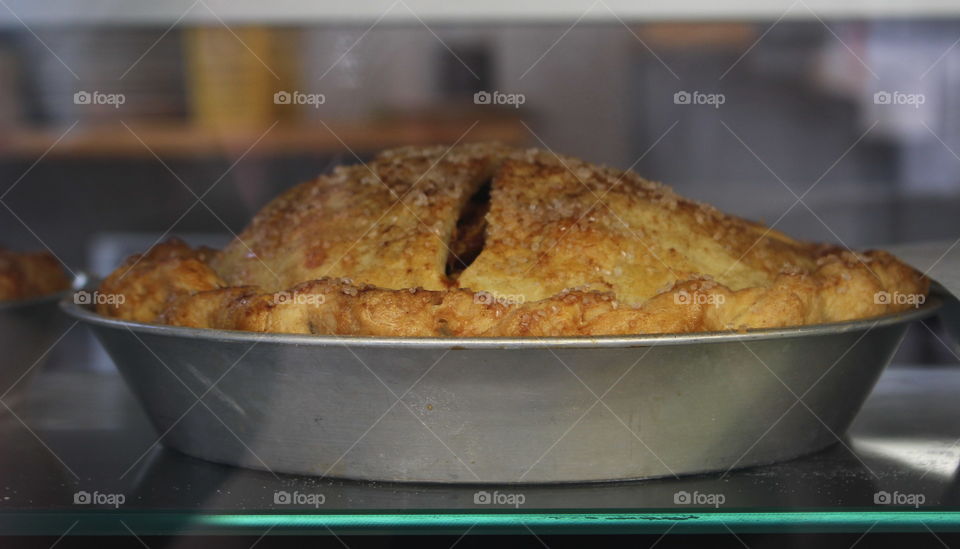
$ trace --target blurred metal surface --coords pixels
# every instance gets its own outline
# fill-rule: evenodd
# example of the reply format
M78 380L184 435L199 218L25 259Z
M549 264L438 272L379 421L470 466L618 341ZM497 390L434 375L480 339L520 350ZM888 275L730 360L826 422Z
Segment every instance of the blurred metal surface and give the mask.
M845 323L734 333L522 339L402 339L243 333L131 323L103 317L67 301L63 309L91 325L169 447L211 461L281 472L367 480L464 483L543 483L639 479L725 470L787 460L826 447L845 431L898 346L909 323L933 314L941 304L933 297L920 308L890 316Z
M57 303L71 292L62 292L53 295L27 300L0 302L0 383L0 396L7 405L12 405L20 395L34 374L41 368L50 346L63 330L62 317Z

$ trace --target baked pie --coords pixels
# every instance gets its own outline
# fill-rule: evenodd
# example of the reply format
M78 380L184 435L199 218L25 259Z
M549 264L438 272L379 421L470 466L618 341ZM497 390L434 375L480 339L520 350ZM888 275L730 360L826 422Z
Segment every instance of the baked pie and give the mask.
M8 301L28 299L50 295L66 290L70 287L70 282L62 267L52 254L48 252L14 252L0 247L0 301Z
M904 309L917 301L889 296L926 296L930 281L885 251L854 252L836 246L797 241L777 231L681 197L667 187L634 174L535 149L520 150L486 142L453 147L403 148L381 152L370 163L338 167L330 174L292 188L265 206L239 236L223 250L194 249L174 239L130 259L103 282L101 292L124 295L126 299L97 305L100 313L128 320L202 328L288 333L418 337L511 337L702 332L806 325L871 317Z

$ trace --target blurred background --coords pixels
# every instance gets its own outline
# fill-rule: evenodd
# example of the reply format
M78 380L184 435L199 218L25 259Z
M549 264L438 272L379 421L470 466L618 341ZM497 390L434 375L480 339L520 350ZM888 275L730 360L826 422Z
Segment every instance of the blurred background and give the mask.
M744 5L703 18L668 8L649 17L599 1L509 17L473 13L419 12L416 2L359 2L357 9L316 6L298 11L282 1L272 17L257 17L248 3L196 2L160 7L91 1L88 8L46 8L14 1L0 9L0 244L17 249L50 249L72 270L104 275L128 254L144 250L162 237L178 235L197 243L223 245L271 196L342 163L356 163L389 146L492 140L539 147L634 171L672 186L680 193L803 238L835 242L856 248L925 240L955 240L960 234L960 17L907 12L886 16L838 13L802 2ZM908 344L918 362L957 361L932 339Z

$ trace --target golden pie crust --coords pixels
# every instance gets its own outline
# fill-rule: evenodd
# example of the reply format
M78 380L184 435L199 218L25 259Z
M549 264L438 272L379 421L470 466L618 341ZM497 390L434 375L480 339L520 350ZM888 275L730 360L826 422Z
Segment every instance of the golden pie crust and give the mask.
M854 252L832 245L800 242L781 233L681 197L667 187L636 175L539 150L519 150L484 142L453 147L404 148L382 152L368 164L336 168L333 173L292 188L267 205L224 251L196 250L174 239L131 258L104 281L100 292L125 295L125 299L97 305L100 313L128 320L184 326L262 332L415 337L514 337L705 332L805 325L865 318L900 311L921 302L930 287L926 278L885 251Z
M0 248L0 301L8 301L28 299L46 296L66 290L70 287L70 281L60 264L50 252L15 252Z

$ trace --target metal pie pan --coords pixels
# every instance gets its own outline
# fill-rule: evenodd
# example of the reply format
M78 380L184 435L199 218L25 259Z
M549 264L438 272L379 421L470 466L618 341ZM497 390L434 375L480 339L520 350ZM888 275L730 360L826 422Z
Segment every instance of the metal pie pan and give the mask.
M112 319L65 300L64 310L90 325L145 408L165 444L186 454L215 462L288 473L383 481L474 483L540 483L627 480L720 471L786 460L824 448L842 436L898 347L910 323L936 313L942 301L933 296L918 308L892 315L842 323L731 333L546 338L428 339L263 334L150 325Z

